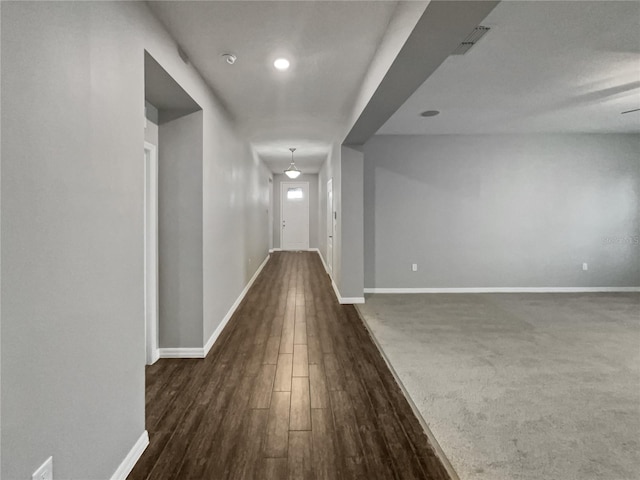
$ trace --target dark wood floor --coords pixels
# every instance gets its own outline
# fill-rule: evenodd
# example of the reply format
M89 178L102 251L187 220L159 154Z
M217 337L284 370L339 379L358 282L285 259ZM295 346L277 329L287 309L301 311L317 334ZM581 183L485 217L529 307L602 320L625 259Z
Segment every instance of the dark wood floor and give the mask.
M164 359L147 368L146 403L146 425L150 435L150 444L130 476L130 480L191 479L439 479L449 479L353 306L339 306L318 255L312 252L297 253L274 253L205 360Z

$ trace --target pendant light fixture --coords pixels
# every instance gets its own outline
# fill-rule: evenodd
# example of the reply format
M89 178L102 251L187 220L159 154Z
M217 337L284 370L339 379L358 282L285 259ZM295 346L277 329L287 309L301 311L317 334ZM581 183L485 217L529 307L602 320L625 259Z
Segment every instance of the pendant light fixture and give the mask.
M290 152L291 150L291 163L290 165L284 172L289 178L294 179L298 177L301 173L301 171L297 169L294 163L293 154L296 149L297 148L289 148Z

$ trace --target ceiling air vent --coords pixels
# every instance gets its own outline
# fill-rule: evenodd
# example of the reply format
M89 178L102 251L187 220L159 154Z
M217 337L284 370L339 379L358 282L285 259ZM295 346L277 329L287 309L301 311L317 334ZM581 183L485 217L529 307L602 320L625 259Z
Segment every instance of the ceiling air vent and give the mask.
M477 43L490 29L489 27L481 26L477 26L463 41L452 53L452 55L463 55L467 53L471 47Z

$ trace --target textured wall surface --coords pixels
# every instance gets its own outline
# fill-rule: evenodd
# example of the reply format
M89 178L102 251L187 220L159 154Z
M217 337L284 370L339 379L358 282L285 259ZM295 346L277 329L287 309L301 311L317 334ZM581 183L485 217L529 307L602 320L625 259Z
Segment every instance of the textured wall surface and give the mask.
M363 155L361 147L352 147L342 146L341 151L341 198L342 230L340 239L342 252L341 260L342 264L339 288L342 297L363 299L364 258L363 245Z
M27 478L52 454L56 478L109 478L144 431L144 322L143 241L144 51L148 51L202 108L202 223L203 320L196 337L209 338L267 253L267 220L268 191L266 169L238 135L222 107L196 71L181 60L175 43L143 2L2 2L2 220L2 359L2 479Z
M158 161L158 294L159 348L189 347L194 348L203 347L203 187L202 175L203 115L200 111L160 125L159 130Z
M375 136L365 146L365 288L488 287L567 287L640 286L639 204L640 194L640 137L636 135L612 135L452 136ZM418 263L418 272L411 272L411 263ZM588 263L588 272L582 269L583 262Z

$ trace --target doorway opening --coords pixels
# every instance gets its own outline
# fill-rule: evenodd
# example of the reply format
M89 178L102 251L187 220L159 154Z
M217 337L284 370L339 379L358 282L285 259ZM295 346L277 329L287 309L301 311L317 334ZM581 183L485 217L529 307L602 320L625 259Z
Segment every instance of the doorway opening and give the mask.
M202 178L203 164L203 120L202 109L153 57L144 51L145 130L144 135L144 286L145 364L152 364L159 358L169 355L172 348L186 348L202 344L202 295L198 300L195 292L202 292L203 273L193 266L203 264L202 230L203 206Z

